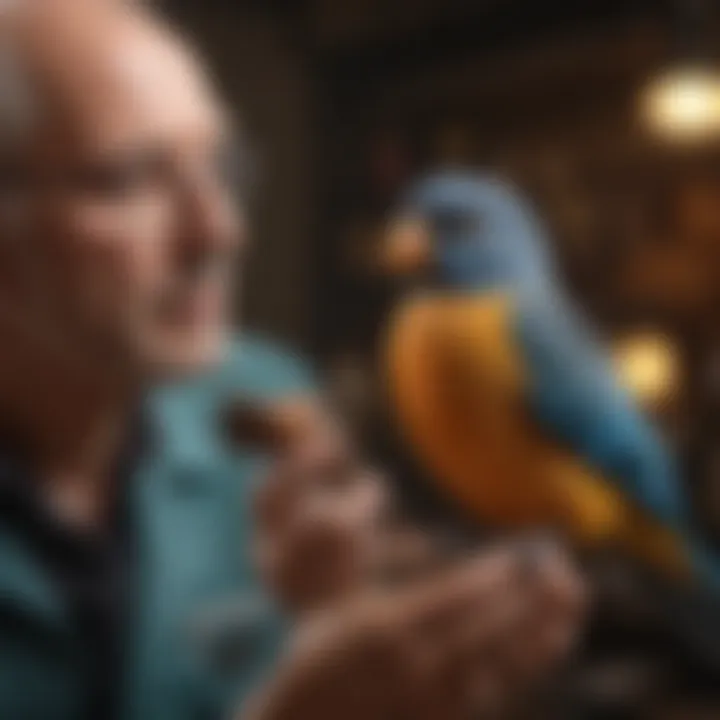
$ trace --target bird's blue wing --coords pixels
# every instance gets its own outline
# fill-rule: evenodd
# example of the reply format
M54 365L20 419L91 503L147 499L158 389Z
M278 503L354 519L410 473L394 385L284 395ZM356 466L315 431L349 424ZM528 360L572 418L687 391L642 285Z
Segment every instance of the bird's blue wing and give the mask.
M516 333L530 376L530 407L534 418L546 432L601 471L604 476L617 483L635 504L671 527L679 527L685 524L687 502L681 487L676 461L653 428L616 381L599 343L592 338L584 325L558 298L524 298L518 307Z

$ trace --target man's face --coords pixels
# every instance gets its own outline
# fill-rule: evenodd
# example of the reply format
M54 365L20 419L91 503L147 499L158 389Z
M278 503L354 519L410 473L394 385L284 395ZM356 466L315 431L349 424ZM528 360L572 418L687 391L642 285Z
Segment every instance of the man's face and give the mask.
M243 221L236 207L227 171L231 160L228 132L220 107L191 55L177 41L154 28L129 20L124 24L75 35L71 48L67 42L42 58L52 67L45 90L51 112L35 160L42 183L37 186L31 230L16 278L18 308L27 303L60 341L111 372L128 373L143 380L165 378L199 369L218 359L228 330L229 274L236 272L236 252L243 238Z

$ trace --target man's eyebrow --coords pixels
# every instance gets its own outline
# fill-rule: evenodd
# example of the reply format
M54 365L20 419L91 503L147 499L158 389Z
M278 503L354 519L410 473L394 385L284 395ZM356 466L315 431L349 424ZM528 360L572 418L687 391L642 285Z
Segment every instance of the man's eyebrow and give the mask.
M144 155L162 146L160 140L149 136L149 138L132 138L117 140L110 142L89 143L79 148L76 158L77 164L84 165L110 163L130 157Z
M160 161L167 155L161 145L150 143L129 143L124 145L118 145L111 148L105 148L82 154L73 165L78 170L86 169L118 166Z
M136 145L118 146L111 149L104 149L93 154L85 154L55 177L53 181L89 189L106 189L116 187L124 182L135 173L153 169L162 171L167 165L167 155L160 146L138 144Z

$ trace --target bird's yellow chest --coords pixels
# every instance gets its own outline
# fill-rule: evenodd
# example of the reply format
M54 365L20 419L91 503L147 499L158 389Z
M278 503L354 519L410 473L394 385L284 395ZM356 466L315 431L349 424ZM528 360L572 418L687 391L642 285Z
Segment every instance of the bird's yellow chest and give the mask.
M594 535L611 533L621 514L615 489L600 481L560 447L541 434L528 415L526 403L528 376L513 338L513 305L510 297L500 294L480 297L470 295L428 296L411 299L398 309L390 324L387 340L387 384L396 421L407 444L445 493L483 522L506 527L560 526L575 534Z
M522 405L524 372L510 337L512 307L507 298L499 295L482 299L461 295L448 297L430 296L412 299L398 310L390 325L387 348L388 390L401 432L415 453L449 493L467 509L490 522L527 522L547 512L543 486L537 477L542 449L528 423Z

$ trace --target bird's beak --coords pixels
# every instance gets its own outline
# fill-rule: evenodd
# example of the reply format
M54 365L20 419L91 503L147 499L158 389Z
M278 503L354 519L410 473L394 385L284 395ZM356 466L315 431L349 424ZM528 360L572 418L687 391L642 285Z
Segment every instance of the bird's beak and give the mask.
M404 215L391 221L382 238L378 253L378 267L385 274L393 276L406 276L413 275L427 269L432 261L432 247L430 231L428 224L422 217L415 215Z

